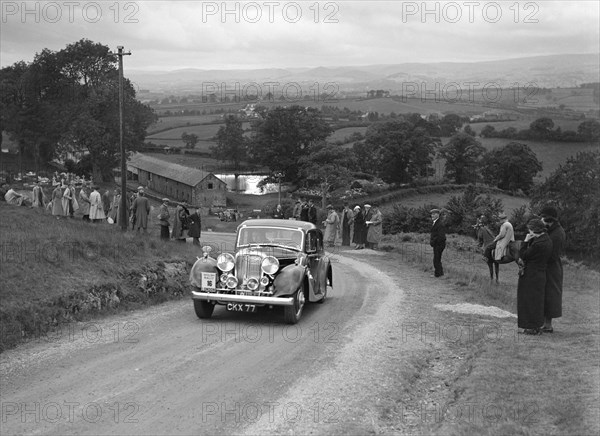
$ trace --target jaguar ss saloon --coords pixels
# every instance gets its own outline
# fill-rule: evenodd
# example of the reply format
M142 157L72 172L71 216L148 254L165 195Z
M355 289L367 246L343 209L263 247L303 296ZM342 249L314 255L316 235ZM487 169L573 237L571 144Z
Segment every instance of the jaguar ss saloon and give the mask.
M210 247L203 247L203 256L197 259L190 272L190 280L195 313L200 318L211 318L216 305L219 305L230 311L254 312L261 307L273 308L279 306L283 306L284 318L287 323L294 324L300 320L305 302L323 303L327 295L328 286L333 286L333 280L331 263L323 248L323 235L321 230L311 223L297 220L265 219L254 219L245 221L237 227L235 251L231 253L223 252L215 258L210 256Z

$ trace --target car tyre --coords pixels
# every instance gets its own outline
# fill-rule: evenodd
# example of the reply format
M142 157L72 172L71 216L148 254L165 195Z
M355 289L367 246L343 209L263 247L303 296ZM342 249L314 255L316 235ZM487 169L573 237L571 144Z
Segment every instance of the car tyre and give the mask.
M290 306L284 306L284 318L286 323L291 324L296 324L300 319L305 302L305 298L304 293L302 288L298 289L293 296L294 300L294 304Z
M198 318L202 319L206 319L211 317L213 313L215 305L207 301L199 300L193 300L194 304L194 309L196 314Z

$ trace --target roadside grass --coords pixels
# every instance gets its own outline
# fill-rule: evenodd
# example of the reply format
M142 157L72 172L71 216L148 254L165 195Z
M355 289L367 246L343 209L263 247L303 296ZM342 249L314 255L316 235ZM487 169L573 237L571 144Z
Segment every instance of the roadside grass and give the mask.
M451 386L454 411L479 410L480 416L474 417L444 416L434 428L435 434L478 435L507 434L598 434L600 430L598 415L600 383L599 361L600 315L599 311L600 273L589 269L580 263L564 259L563 317L553 320L554 333L540 336L526 336L518 333L516 319L498 321L493 325L497 328L490 334L475 334L471 340L455 346L468 351L469 356ZM516 315L517 270L515 264L500 265L500 283L490 282L487 266L468 238L450 235L443 257L444 268L447 276L445 282L461 299L456 302L497 306ZM380 246L383 250L400 253L403 261L421 267L424 271L431 270L432 251L428 246L428 234L402 234L384 237ZM483 322L474 315L470 322Z
M158 226L151 222L148 235L137 234L131 231L123 233L117 225L84 223L79 217L73 219L63 218L59 219L38 209L11 206L0 201L0 245L1 249L0 266L0 315L2 326L0 337L0 350L15 344L14 331L6 331L20 325L22 337L30 334L29 329L45 328L43 317L65 316L65 307L75 310L73 299L85 299L91 294L104 296L117 291L122 303L129 301L133 304L120 304L125 309L154 302L164 298L164 288L140 289L136 281L135 275L146 274L164 284L164 263L171 262L190 264L200 253L200 249L193 245L160 240ZM67 315L77 319L87 316L83 311ZM172 293L181 294L181 288L185 283L176 284Z

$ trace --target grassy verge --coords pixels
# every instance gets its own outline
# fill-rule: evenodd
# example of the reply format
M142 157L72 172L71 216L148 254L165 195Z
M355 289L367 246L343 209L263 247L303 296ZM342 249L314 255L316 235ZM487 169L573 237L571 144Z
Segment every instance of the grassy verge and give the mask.
M0 206L0 298L2 302L0 309L0 351L15 345L23 339L42 334L60 323L83 320L101 313L137 307L179 297L186 294L188 264L200 254L197 246L169 241L165 243L158 238L158 226L150 226L148 235L135 234L131 231L124 233L115 225L86 223L79 219L58 219L37 209L10 206L2 202Z
M442 405L448 410L429 420L431 433L466 435L515 434L598 434L600 427L598 416L600 379L599 360L600 314L598 310L600 274L576 262L565 260L564 267L563 317L554 321L555 333L534 337L517 334L516 318L491 323L476 315L453 314L440 316L451 326L472 324L476 326L472 335L455 342L447 340L447 349L464 355L462 363L454 368L449 385L450 392ZM457 303L470 303L498 307L516 314L516 297L517 277L515 264L500 265L500 284L490 282L487 266L473 247L473 241L466 238L451 236L443 257L444 267L448 277L443 282L444 298L451 298ZM400 255L402 261L426 270L431 270L432 253L427 244L427 235L406 234L385 237L380 248ZM420 419L427 420L433 413L441 412L430 404Z

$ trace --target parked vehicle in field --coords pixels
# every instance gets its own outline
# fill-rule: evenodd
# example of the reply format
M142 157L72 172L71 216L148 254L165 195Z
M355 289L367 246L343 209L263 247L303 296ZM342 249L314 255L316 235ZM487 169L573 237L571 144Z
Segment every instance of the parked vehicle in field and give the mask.
M230 311L254 312L260 307L268 307L283 306L285 322L293 324L299 321L305 302L323 302L327 295L328 286L332 286L332 270L331 263L323 248L323 236L321 230L311 223L293 220L263 219L253 219L242 222L237 228L235 249L234 253L221 253L216 258L210 257L210 247L203 247L203 256L196 261L190 272L190 282L193 286L192 297L196 314L200 318L210 318L216 305L221 305Z

